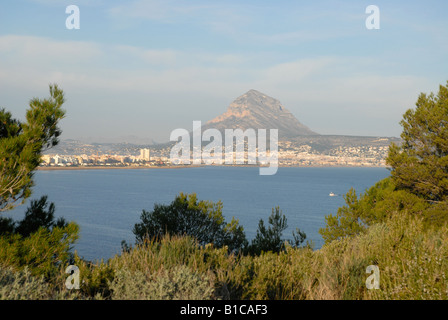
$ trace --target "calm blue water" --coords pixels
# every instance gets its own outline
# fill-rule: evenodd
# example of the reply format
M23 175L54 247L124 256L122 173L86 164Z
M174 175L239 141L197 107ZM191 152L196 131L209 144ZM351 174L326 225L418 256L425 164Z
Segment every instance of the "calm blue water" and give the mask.
M337 208L344 204L343 195L353 186L359 194L378 181L388 176L390 172L384 168L279 168L277 175L260 177L258 167L199 167L176 169L134 169L51 171L38 171L35 176L36 184L32 198L36 199L42 195L48 195L48 200L56 204L56 217L62 216L69 221L76 221L80 227L80 238L75 246L78 254L88 260L107 259L120 252L122 239L131 245L136 241L132 231L134 224L139 222L142 209L152 210L155 203L169 204L179 192L191 193L196 192L200 200L223 201L223 215L229 222L233 215L244 227L249 241L255 236L259 220L267 220L273 208L278 205L287 218L289 227L284 234L284 238L290 238L293 230L298 227L307 234L307 239L313 241L317 250L324 243L318 232L319 228L325 226L325 215L337 213ZM29 203L28 201L7 215L20 219ZM329 197L330 191L340 196Z

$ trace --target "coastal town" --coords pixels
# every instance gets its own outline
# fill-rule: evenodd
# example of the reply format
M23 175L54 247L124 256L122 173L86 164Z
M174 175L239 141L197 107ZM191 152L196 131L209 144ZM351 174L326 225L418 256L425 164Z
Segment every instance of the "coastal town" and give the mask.
M125 168L181 166L187 166L173 164L170 160L170 147L148 147L140 148L133 146L130 148L124 148L112 150L90 149L88 148L80 149L85 152L81 154L79 149L73 150L69 153L65 150L56 150L63 153L49 153L42 156L41 168L59 168L68 167L75 168L104 167ZM386 167L385 159L388 151L388 145L339 146L325 151L318 151L309 145L298 145L288 141L280 141L278 145L278 166L298 166L302 167L313 166L351 166L374 167ZM230 165L241 165L234 160L234 163ZM245 150L246 157L251 155ZM246 162L242 165L251 165ZM225 164L223 160L221 165L229 165Z

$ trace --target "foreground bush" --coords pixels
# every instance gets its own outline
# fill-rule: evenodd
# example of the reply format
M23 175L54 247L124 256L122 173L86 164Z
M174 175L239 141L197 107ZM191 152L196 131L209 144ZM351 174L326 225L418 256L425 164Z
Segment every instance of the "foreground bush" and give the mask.
M222 213L222 204L220 201L216 203L202 200L198 200L196 194L186 194L180 193L169 205L155 204L153 211L149 211L143 210L140 223L135 224L133 231L136 237L136 242L141 243L147 239L159 239L166 235L181 236L187 235L196 239L202 246L211 243L218 247L226 246L232 251L238 251L242 249L246 246L247 242L244 232L243 227L239 225L238 221L232 218L231 223L226 223Z
M214 288L213 276L206 274L200 274L183 265L179 265L167 270L163 269L154 274L146 274L140 271L131 272L124 269L117 271L115 279L110 286L112 293L112 299L127 300L208 300L213 298Z
M34 233L27 237L23 237L18 234L7 234L0 236L0 264L6 266L10 266L20 270L27 267L32 274L38 276L43 275L48 279L56 277L60 272L61 266L66 265L71 257L71 246L78 237L78 232L79 228L75 223L70 223L63 227L55 227L50 230L45 228L40 228Z
M0 267L0 300L33 300L48 299L50 296L50 290L48 284L44 281L43 277L33 277L28 269L26 268L22 271L14 272L12 268L4 268Z
M376 224L368 228L366 233L354 237L348 237L332 242L316 252L315 258L319 266L315 284L309 292L309 299L407 299L444 299L448 298L446 275L448 271L448 265L445 258L448 254L448 227L444 225L437 229L428 230L425 226L423 217L401 212L396 214L382 223ZM368 290L365 284L367 278L366 269L368 265L377 265L380 271L380 288Z
M289 240L283 239L283 231L288 228L287 219L285 215L284 216L278 206L272 209L272 212L268 219L268 227L265 226L264 219L259 221L257 232L255 237L245 251L247 253L254 255L258 255L262 252L270 252L277 253L286 249L286 247L299 247L306 240L306 234L298 228L293 233L293 240ZM309 242L307 245L310 246Z
M71 291L61 288L56 289L54 286L46 281L43 276L33 276L28 268L18 271L10 267L0 267L0 300L64 300L85 299L86 297L81 295L79 291Z
M75 252L73 260L73 265L77 266L79 270L80 282L80 287L79 291L83 296L98 299L109 299L111 295L111 292L109 288L109 283L114 280L115 271L110 264L101 261L94 263L85 260L78 256L77 252ZM68 277L67 276L64 272L64 277Z
M68 292L61 288L67 276L62 271L57 277L61 287L49 286L37 277L30 278L19 274L13 277L27 280L3 280L2 285L17 286L15 293L7 297L3 293L2 298L21 297L28 299L42 299L49 298L68 299L76 295L77 299L229 299L281 299L337 300L386 299L448 299L448 282L446 278L448 271L448 228L446 224L430 229L425 223L425 218L401 211L393 213L390 218L366 228L365 232L355 236L349 236L333 241L314 251L308 247L298 248L285 245L285 250L277 253L263 252L256 256L235 255L224 248L216 248L211 245L201 246L192 237L166 236L158 241L148 241L118 255L106 262L88 263L75 255L75 263L80 269L81 289ZM370 264L379 267L379 289L367 289L366 282L370 274L365 271ZM25 288L31 289L27 297Z
M159 240L147 241L115 257L109 261L109 266L116 271L118 276L113 283L112 287L123 286L125 281L122 279L131 279L130 274L144 276L148 285L154 286L151 280L154 275L164 275L165 279L172 279L175 274L179 272L188 278L187 274L191 272L190 276L201 278L200 282L209 283L213 291L213 298L220 299L232 298L237 299L241 296L244 274L241 270L241 265L237 256L229 252L227 247L217 248L212 245L200 246L198 242L193 238L186 236L182 237L178 236L168 236L168 235ZM126 270L129 274L124 274L120 270ZM176 269L180 267L188 269L181 270ZM120 292L128 290L123 288Z

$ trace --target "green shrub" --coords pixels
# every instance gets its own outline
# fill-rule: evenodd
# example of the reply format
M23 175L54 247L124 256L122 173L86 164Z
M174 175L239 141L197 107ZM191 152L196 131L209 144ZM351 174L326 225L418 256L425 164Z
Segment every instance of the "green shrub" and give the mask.
M448 228L446 224L440 225L438 229L429 229L425 227L424 217L403 211L394 214L383 222L370 226L365 233L352 237L347 237L325 244L316 254L316 258L319 263L317 280L311 292L310 298L341 299L437 299L448 299L448 283L445 278L448 271L448 264L446 260L448 253ZM367 279L366 269L368 265L377 265L380 271L380 288L367 290L365 283Z
M112 292L112 299L121 300L183 300L208 300L213 298L214 288L214 278L209 274L199 274L183 264L167 270L163 269L154 274L146 274L140 271L118 270L115 279L110 285Z
M69 260L71 256L71 246L78 237L78 233L79 227L74 223L70 223L64 227L55 227L50 230L44 228L40 228L34 233L24 238L18 234L6 234L0 237L0 264L7 266L12 266L19 269L28 268L33 275L43 275L48 279L57 275L60 271L60 266L66 264Z
M15 228L14 232L18 233L24 237L27 237L31 234L35 232L40 228L51 230L55 227L59 227L62 228L67 226L67 222L62 218L54 219L55 206L53 202L49 203L47 201L47 196L43 196L38 200L31 200L30 205L26 210L24 218L18 222Z
M352 188L344 197L346 204L339 208L336 215L327 215L325 218L327 223L325 227L320 229L319 231L326 243L349 236L354 236L365 232L369 226L383 222L388 219L397 212L401 212L405 211L411 214L418 215L422 215L430 206L425 200L405 190L398 190L392 179L389 177L380 181L370 188L363 194L358 197L356 191Z
M247 241L242 227L239 225L237 220L233 219L230 223L226 223L222 214L222 204L220 201L216 203L202 200L199 202L195 193L189 195L181 193L168 205L155 204L153 211L149 211L143 210L140 223L134 225L133 232L136 236L136 242L141 243L147 239L160 239L167 235L175 235L180 236L187 235L196 239L202 246L211 243L218 247L226 246L232 251L239 251L246 245Z
M438 229L426 230L423 217L403 216L386 222L387 228L383 234L383 248L384 252L379 263L381 272L380 290L368 290L366 299L403 299L446 300L448 296L448 282L446 278L448 274L448 264L446 260L448 253L448 228L446 224L440 225Z
M52 283L47 282L43 276L33 276L28 268L26 267L19 271L15 270L11 267L0 267L0 300L81 300L90 299L90 297L84 295L78 290L69 290L64 286L67 274L56 277L60 286L56 286L53 279ZM101 296L97 295L94 299L101 299Z
M206 275L213 274L215 293L215 298L237 298L241 296L242 282L245 277L244 272L239 268L238 257L232 253L225 247L217 248L210 244L201 247L195 239L187 236L170 236L168 235L159 241L147 241L143 244L138 245L125 251L109 260L108 264L114 271L121 270L127 270L132 273L154 274L158 274L164 270L170 270L182 265L185 265L197 274Z
M110 293L109 283L114 279L115 271L109 263L106 263L102 260L98 262L94 263L84 260L78 256L76 251L74 255L73 263L79 270L80 291L85 297L95 299L106 299L110 298L111 292Z
M50 296L50 289L48 285L42 277L33 277L27 267L22 270L23 271L14 272L12 268L6 268L0 267L0 300L35 300L48 299Z
M287 219L285 215L284 216L278 206L272 209L272 212L268 219L269 226L267 228L262 218L259 223L255 238L252 241L250 245L247 249L247 253L258 255L264 252L272 252L277 253L285 250L287 244L288 246L298 247L303 243L306 238L306 234L297 228L296 227L296 232L293 232L294 241L283 239L283 231L288 227L287 223Z
M243 299L270 300L304 299L306 296L305 282L304 280L312 271L310 267L312 252L309 248L296 248L288 247L285 251L279 253L275 253L271 251L262 253L258 256L251 258L252 264L250 271L250 277L247 283L242 297Z

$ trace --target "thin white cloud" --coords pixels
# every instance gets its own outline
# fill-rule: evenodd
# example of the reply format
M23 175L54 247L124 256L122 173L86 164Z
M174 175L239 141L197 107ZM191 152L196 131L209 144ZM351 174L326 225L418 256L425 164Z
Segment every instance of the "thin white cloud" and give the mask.
M55 41L49 38L29 36L13 35L0 36L0 53L4 59L9 56L9 59L14 61L28 63L33 61L42 64L48 63L69 62L77 63L97 58L102 54L100 46L94 43L77 41Z
M260 72L260 78L267 82L275 83L276 86L285 86L289 87L292 83L296 85L304 80L317 74L324 74L325 68L339 62L338 59L329 57L317 57L315 58L302 59L274 65L265 69Z
M222 78L228 81L233 77L241 75L245 71L236 67L247 61L245 57L227 54L217 55L200 52L186 52L171 50L160 50L121 45L100 45L95 43L79 41L60 41L39 37L9 35L0 37L0 82L10 85L22 86L27 83L33 87L40 82L48 83L50 78L65 83L71 87L85 87L88 91L95 88L112 89L116 92L133 91L147 92L152 91L191 90L195 85L207 85Z
M174 65L179 58L179 54L175 50L165 49L159 50L139 48L139 47L127 45L117 45L110 49L115 51L118 55L124 55L131 58L135 58L141 60L141 61L150 65Z

